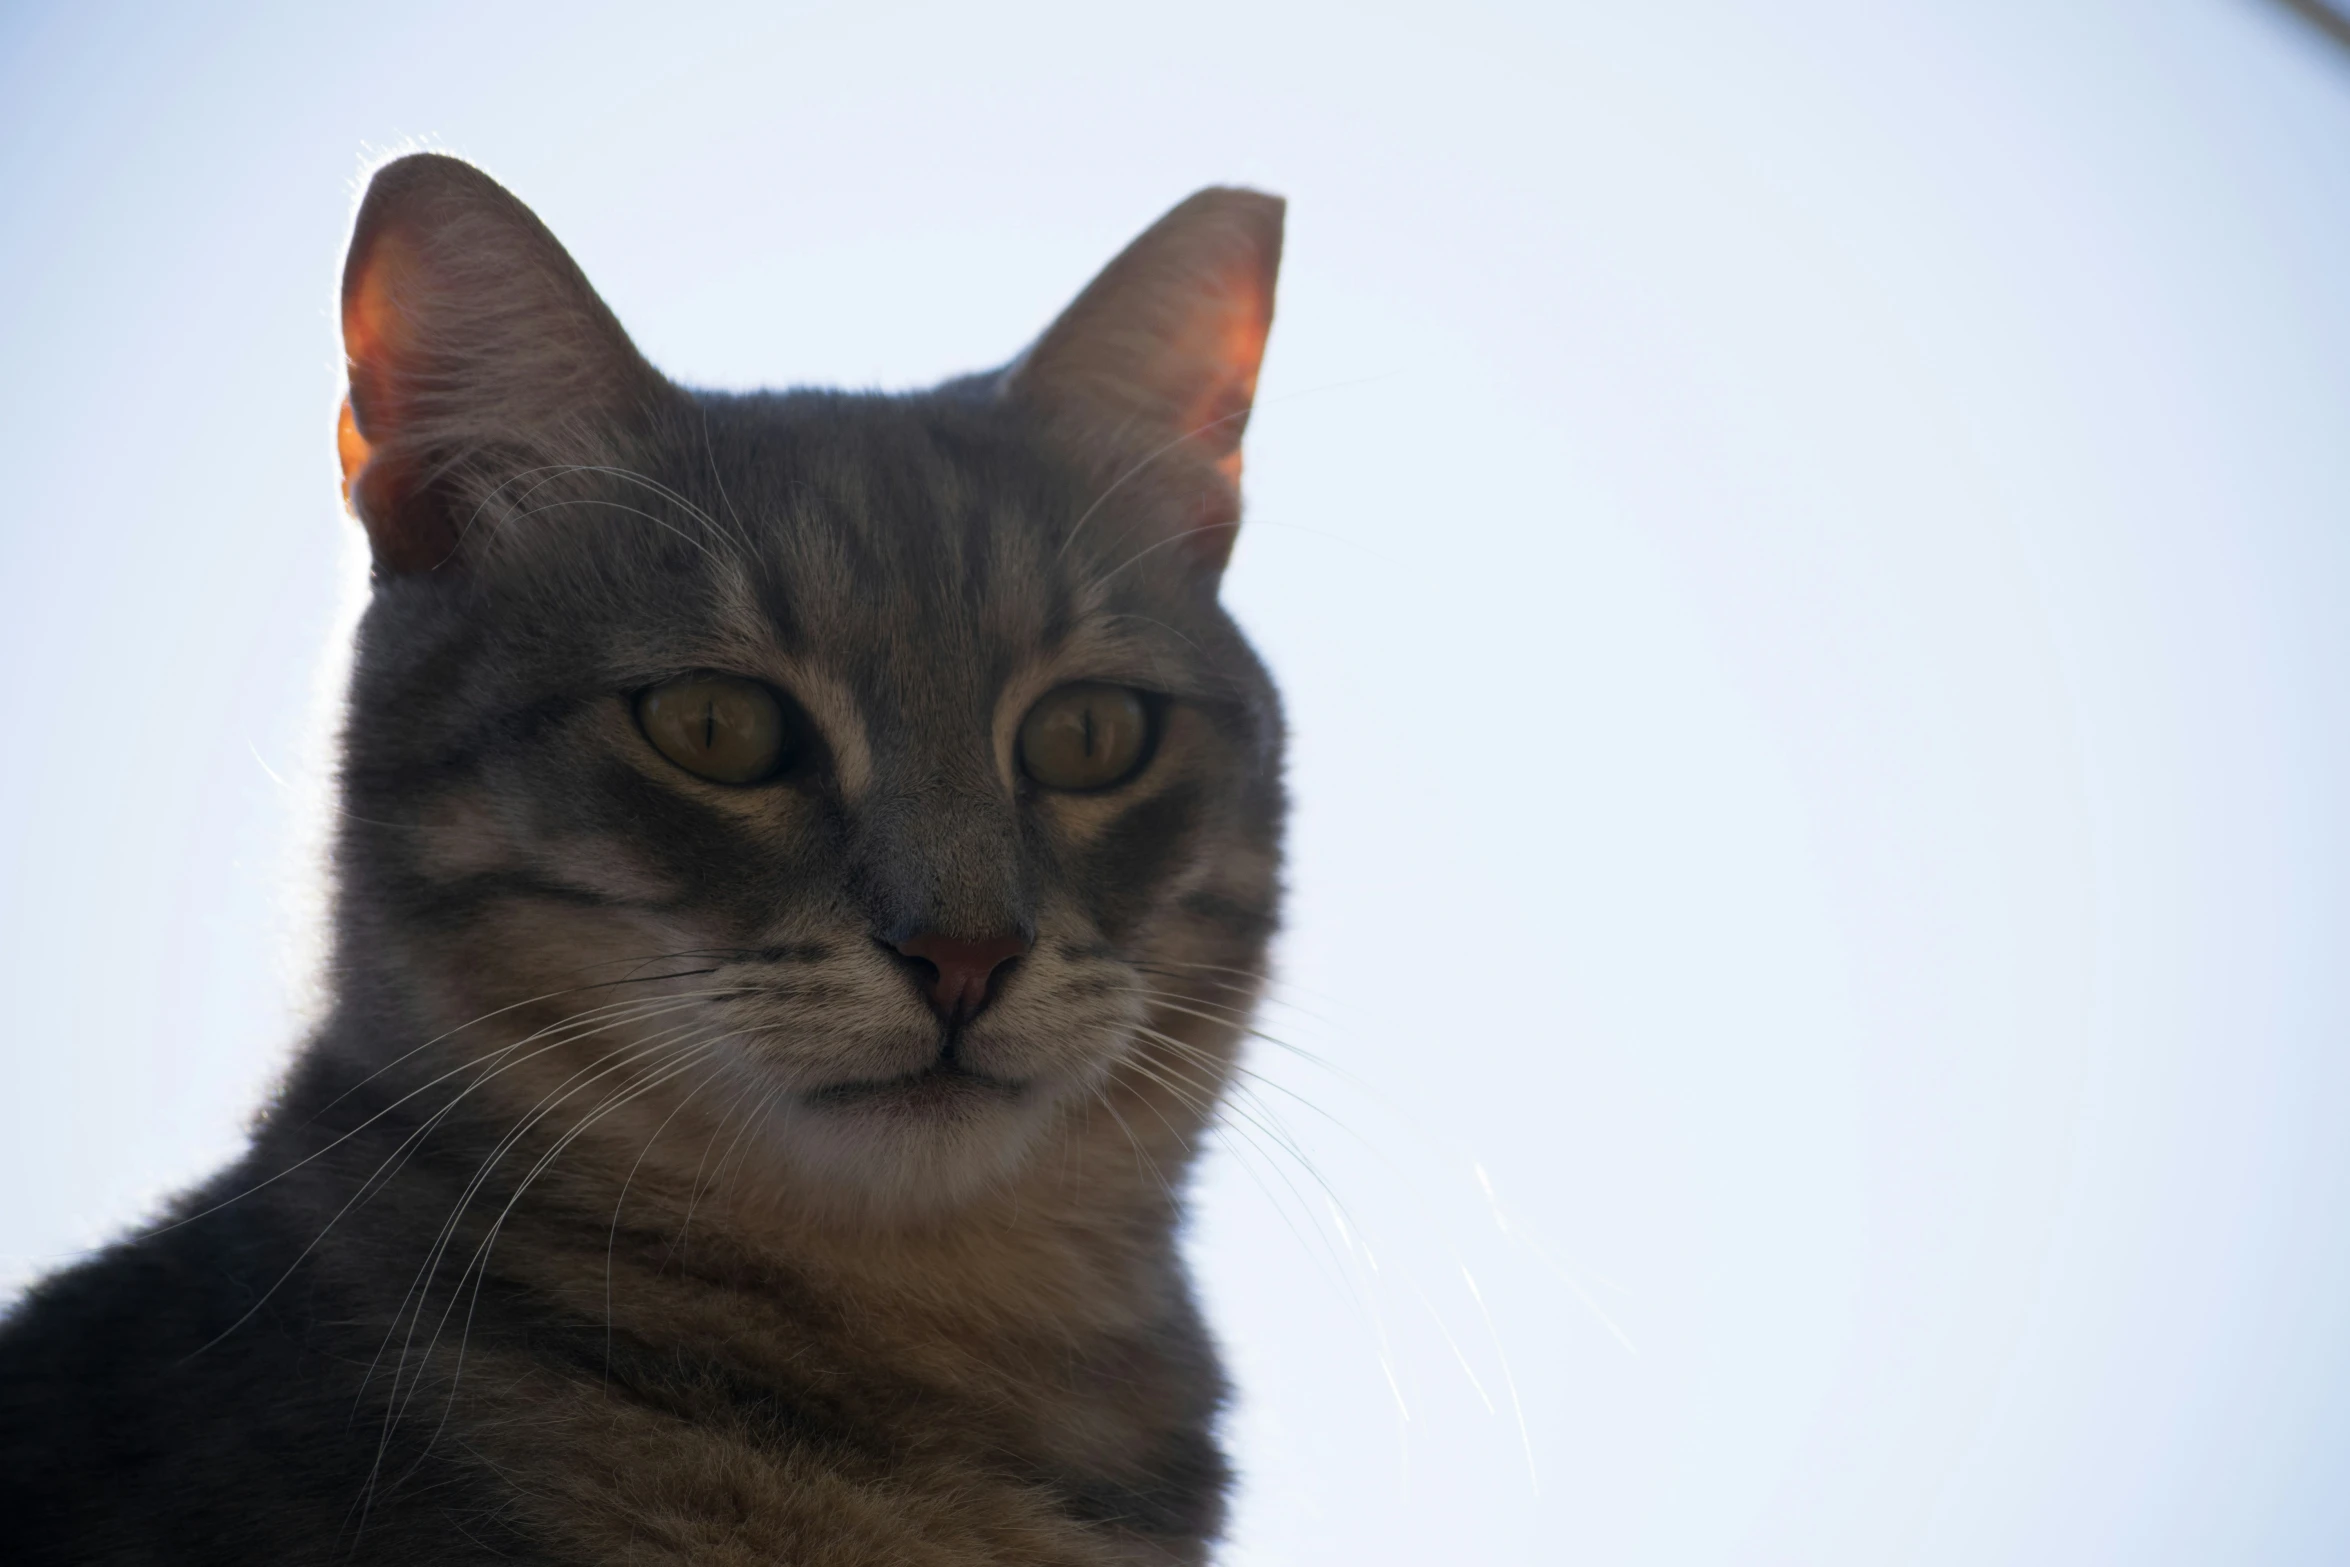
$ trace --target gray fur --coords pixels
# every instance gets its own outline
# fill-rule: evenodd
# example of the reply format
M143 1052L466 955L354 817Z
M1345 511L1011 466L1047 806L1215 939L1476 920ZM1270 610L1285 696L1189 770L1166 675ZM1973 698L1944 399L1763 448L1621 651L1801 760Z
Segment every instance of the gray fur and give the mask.
M431 156L387 166L360 212L347 305L374 245L409 247L376 317L398 341L378 354L354 327L353 409L369 450L351 493L379 554L345 725L330 1012L259 1123L249 1153L154 1228L38 1286L0 1326L0 1538L15 1561L385 1560L1192 1561L1219 1527L1224 1471L1211 1434L1223 1387L1174 1248L1184 1171L1228 1074L1276 920L1282 724L1271 682L1215 598L1250 385L1190 385L1183 291L1271 285L1280 206L1244 192L1204 192L1153 231L1015 368L911 396L687 393L652 373L536 219L473 169ZM803 761L772 784L731 789L683 774L635 731L633 693L697 669L763 680L796 704ZM1076 678L1135 686L1161 715L1159 750L1133 782L1099 795L1047 798L1019 774L1011 734L1035 697ZM1033 940L985 1011L943 1033L891 946L920 930ZM942 1051L1004 1089L925 1110L858 1087L925 1071ZM1168 428L1180 409L1213 405L1212 430Z

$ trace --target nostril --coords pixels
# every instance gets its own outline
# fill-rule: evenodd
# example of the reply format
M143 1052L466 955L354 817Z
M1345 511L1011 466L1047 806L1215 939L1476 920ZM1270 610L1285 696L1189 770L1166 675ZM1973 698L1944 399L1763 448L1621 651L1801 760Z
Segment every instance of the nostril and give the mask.
M926 931L892 945L899 954L919 967L916 976L936 1014L950 1023L966 1020L986 1006L1000 977L1032 947L1024 937L961 938Z

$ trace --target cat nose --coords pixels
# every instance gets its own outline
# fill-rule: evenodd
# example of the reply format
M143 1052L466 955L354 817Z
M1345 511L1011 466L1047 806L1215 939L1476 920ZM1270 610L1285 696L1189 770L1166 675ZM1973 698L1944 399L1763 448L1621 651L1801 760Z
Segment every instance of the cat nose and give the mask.
M942 1020L952 1023L968 1020L988 1003L996 976L1031 949L1031 941L1016 935L972 940L925 931L893 945L898 953L929 969L930 977L923 987L931 1006Z

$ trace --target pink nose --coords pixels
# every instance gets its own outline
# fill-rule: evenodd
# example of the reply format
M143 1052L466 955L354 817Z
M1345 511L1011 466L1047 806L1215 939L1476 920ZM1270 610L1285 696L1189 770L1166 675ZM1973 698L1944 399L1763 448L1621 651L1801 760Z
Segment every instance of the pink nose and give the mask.
M994 978L1009 963L1030 951L1031 942L1016 936L972 940L924 932L895 945L898 952L931 968L933 977L924 988L933 1010L947 1022L958 1022L973 1016L988 1003Z

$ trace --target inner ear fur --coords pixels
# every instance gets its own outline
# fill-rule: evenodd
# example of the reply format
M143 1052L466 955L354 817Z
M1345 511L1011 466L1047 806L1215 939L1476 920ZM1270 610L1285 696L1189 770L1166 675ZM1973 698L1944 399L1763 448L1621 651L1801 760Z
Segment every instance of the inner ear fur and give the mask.
M484 496L530 468L610 461L627 430L673 390L640 356L572 259L526 206L472 165L442 154L417 154L387 164L375 174L359 207L343 277L341 310L350 392L338 438L349 504L367 529L379 573L429 570L456 558Z
M1115 257L1005 376L1005 394L1037 409L1067 444L1098 462L1108 483L1134 483L1170 497L1190 553L1213 570L1228 557L1240 513L1241 446L1273 313L1286 205L1280 198L1240 188L1211 187L1177 205Z

